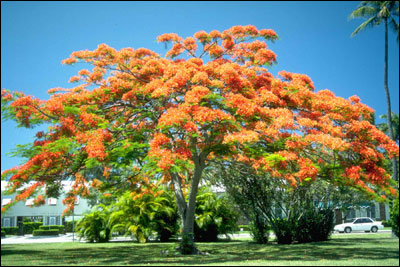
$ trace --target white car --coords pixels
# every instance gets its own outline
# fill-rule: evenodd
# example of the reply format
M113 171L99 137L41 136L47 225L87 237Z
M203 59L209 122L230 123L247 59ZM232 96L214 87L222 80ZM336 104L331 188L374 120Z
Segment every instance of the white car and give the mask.
M337 225L334 227L334 231L349 233L353 231L362 231L369 232L371 231L375 233L379 230L377 229L383 229L384 227L381 222L377 222L368 217L364 217L362 218L356 218L351 222Z

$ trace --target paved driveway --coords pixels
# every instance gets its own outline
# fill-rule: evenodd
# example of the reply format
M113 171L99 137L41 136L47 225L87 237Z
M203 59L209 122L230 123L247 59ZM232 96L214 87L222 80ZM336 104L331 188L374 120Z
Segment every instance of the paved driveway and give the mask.
M16 236L10 236L5 238L1 238L1 244L13 244L44 243L51 243L72 242L85 242L84 240L79 241L79 239L75 233L75 236L73 237L72 233L68 233L64 235L54 236L39 236L33 237L32 235ZM111 241L129 241L132 239L129 237L114 237Z

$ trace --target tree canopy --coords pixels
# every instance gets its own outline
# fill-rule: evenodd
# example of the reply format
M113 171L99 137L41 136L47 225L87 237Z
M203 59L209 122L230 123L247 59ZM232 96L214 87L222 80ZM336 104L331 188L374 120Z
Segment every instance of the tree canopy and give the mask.
M390 177L383 168L384 150L391 157L398 157L398 145L368 121L374 111L355 96L345 99L328 90L315 91L312 80L306 75L281 71L276 78L268 70L269 66L276 63L276 55L267 46L266 41L275 41L279 36L271 29L258 30L254 25L232 27L222 32L215 30L210 32L200 31L185 39L173 33L160 35L156 40L171 46L164 57L146 48L124 48L118 51L102 43L96 49L73 52L69 58L63 60L63 64L85 64L92 66L91 70L83 69L69 81L78 84L71 88L54 88L49 90L50 99L42 100L20 92L2 91L2 116L16 120L20 126L29 127L41 124L51 124L47 132L38 132L34 143L21 147L19 155L27 157L26 163L2 173L2 179L10 180L9 190L13 192L31 183L16 196L16 201L28 198L39 188L45 186L47 196L58 190L61 180L73 177L75 183L64 202L71 210L77 195L88 196L90 186L100 188L103 183L116 188L127 187L138 190L140 183L148 184L148 179L173 184L181 216L194 214L195 198L203 169L211 162L233 159L270 173L271 177L283 179L293 187L305 180L325 179L335 184L344 184L360 188L372 196L396 194L390 184ZM95 168L103 170L103 182L89 173ZM44 195L38 195L37 204L43 203ZM148 193L151 187L146 186L144 190Z

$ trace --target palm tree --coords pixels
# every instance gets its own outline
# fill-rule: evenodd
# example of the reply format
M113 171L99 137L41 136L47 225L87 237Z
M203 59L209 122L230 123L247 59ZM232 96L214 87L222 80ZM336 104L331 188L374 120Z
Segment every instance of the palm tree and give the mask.
M366 18L366 21L356 28L356 29L351 35L352 38L354 36L359 32L369 27L373 27L379 25L383 20L385 28L385 49L384 72L384 87L386 95L387 107L387 122L389 133L390 139L395 140L392 124L390 95L388 85L388 26L391 26L394 31L397 32L397 41L399 41L399 26L395 19L395 15L397 18L399 15L399 5L398 1L362 1L358 8L351 13L349 17L350 19L357 18ZM397 165L395 157L392 161L393 173L393 179L397 181Z

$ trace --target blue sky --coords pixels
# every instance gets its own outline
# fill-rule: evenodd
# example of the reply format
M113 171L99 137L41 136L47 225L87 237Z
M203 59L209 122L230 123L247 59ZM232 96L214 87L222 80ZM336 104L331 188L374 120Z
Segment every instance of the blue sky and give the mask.
M317 90L329 89L339 96L346 98L357 94L364 103L376 110L377 116L386 113L386 105L383 83L384 59L384 25L360 33L354 38L349 37L356 27L362 23L362 19L348 20L348 16L358 5L359 1L305 2L273 2L245 1L235 2L223 1L201 2L116 2L21 2L1 1L1 88L19 91L43 99L48 99L47 90L56 87L71 87L68 81L80 68L62 65L61 60L65 59L74 51L96 48L98 44L105 43L117 49L128 47L138 48L145 47L163 55L166 53L163 45L156 42L156 37L161 34L175 32L183 37L192 36L196 31L204 30L208 32L215 29L221 31L236 25L254 25L259 29L274 29L281 39L268 46L277 54L278 64L270 70L275 75L282 70L306 74L311 77ZM1 171L6 170L23 162L18 158L11 158L5 154L11 151L16 145L32 142L37 129L16 128L16 124L11 121L1 121ZM392 109L399 114L399 48L394 32L389 33L389 85L392 101Z

